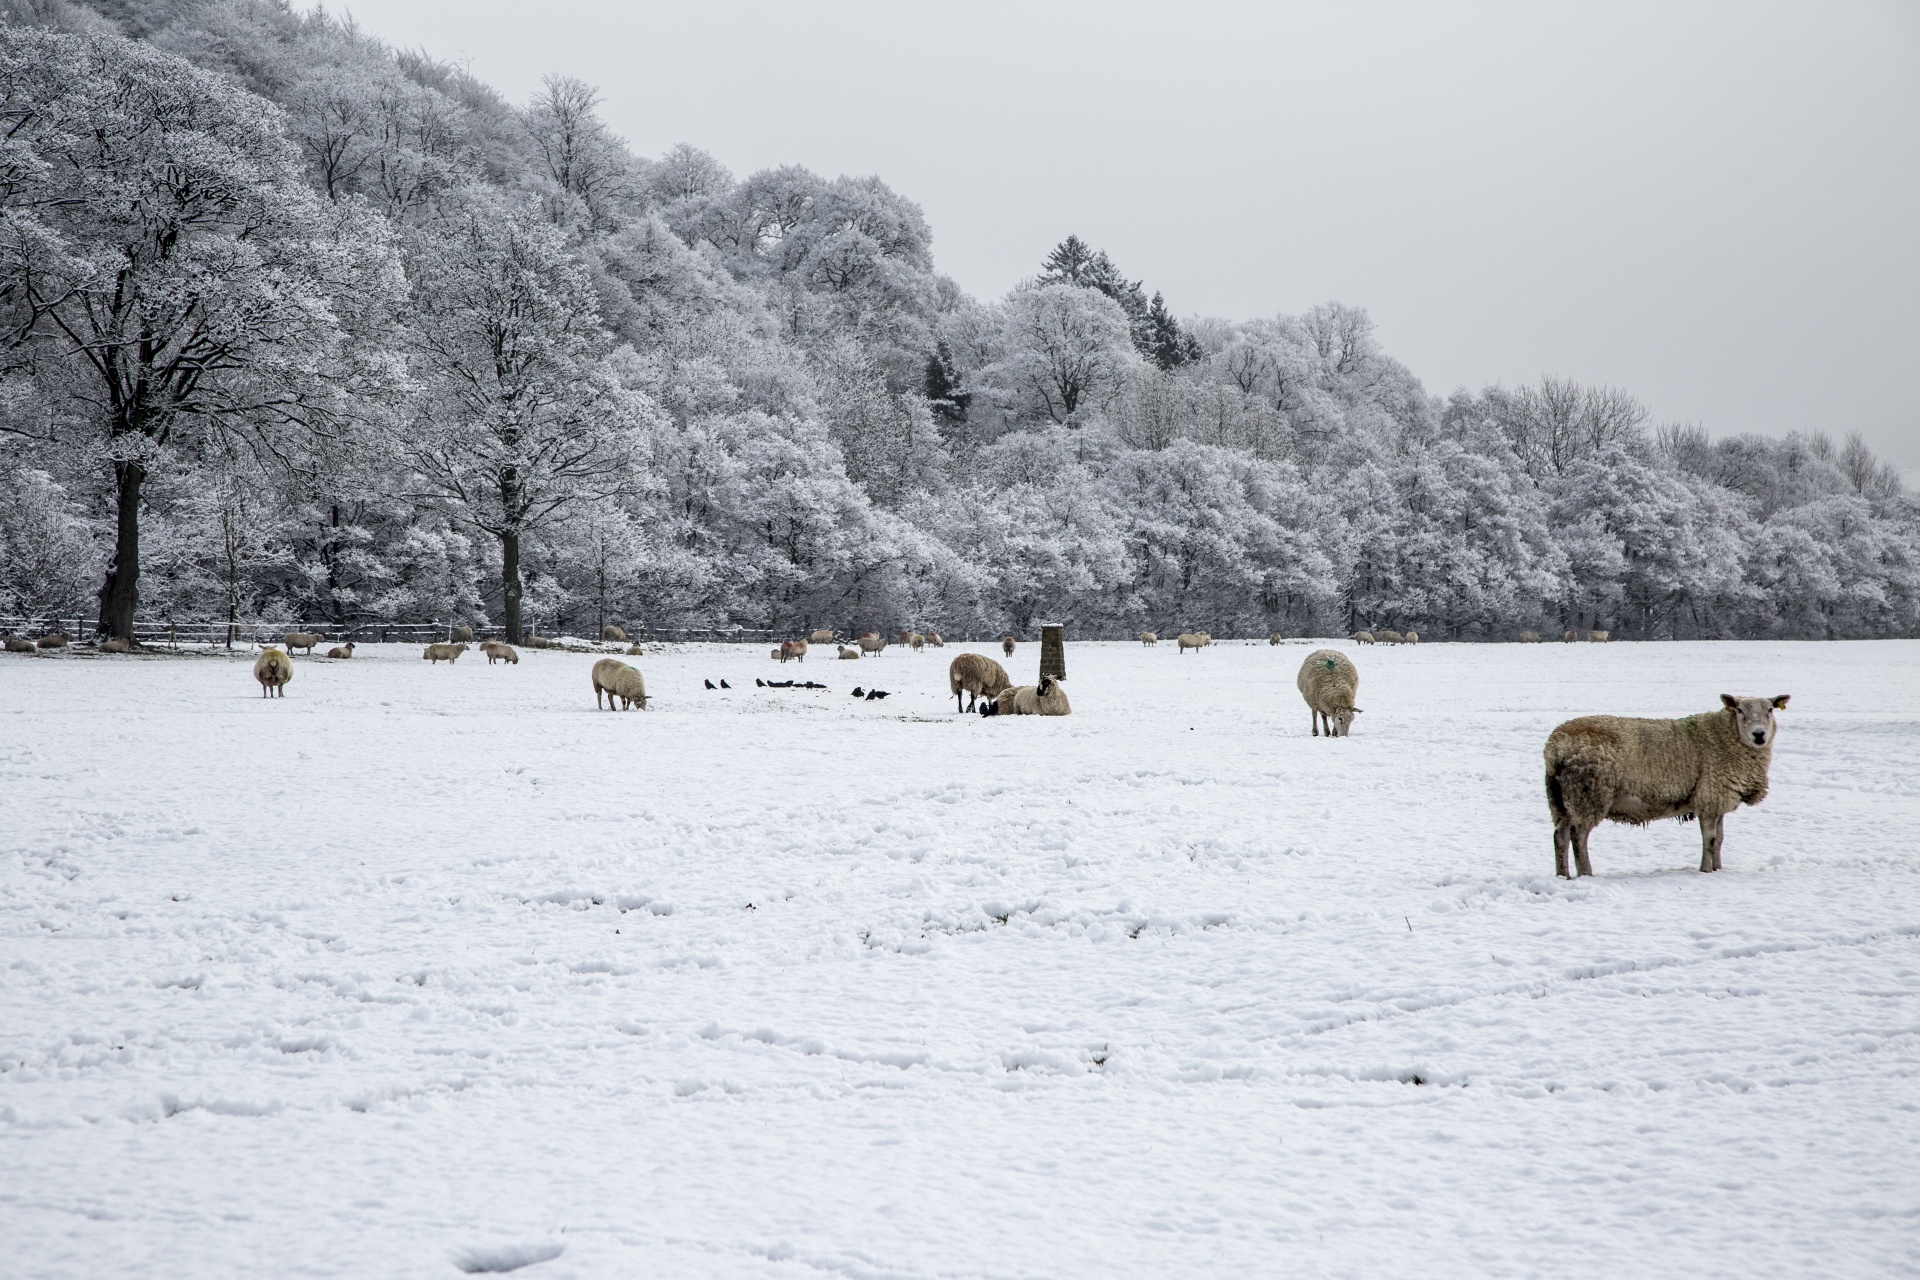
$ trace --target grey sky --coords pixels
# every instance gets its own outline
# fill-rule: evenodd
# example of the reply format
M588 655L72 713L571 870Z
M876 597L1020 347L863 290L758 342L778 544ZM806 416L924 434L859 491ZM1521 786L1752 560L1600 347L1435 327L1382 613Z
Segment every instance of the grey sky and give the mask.
M1194 4L619 3L615 0L328 0L389 42L460 62L518 101L552 71L600 85L606 119L643 155L684 140L712 152L737 173L794 162L828 175L876 173L927 210L939 266L983 299L1003 293L1069 231L1104 249L1179 312L1250 318L1337 299L1369 308L1385 344L1436 392L1555 373L1629 388L1662 419L1696 421L1714 431L1858 430L1920 482L1920 3L1902 2L1563 4Z

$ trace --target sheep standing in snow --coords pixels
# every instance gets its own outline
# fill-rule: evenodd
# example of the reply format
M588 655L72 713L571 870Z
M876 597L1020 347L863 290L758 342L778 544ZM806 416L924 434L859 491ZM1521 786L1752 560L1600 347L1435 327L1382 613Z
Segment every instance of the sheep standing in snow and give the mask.
M1143 647L1151 647L1157 645L1157 634L1150 631L1142 631L1139 637Z
M473 628L469 626L461 626L452 630L450 634L450 643L471 643L474 638Z
M1016 647L1016 642L1014 636L1010 634L1007 634L1002 637L1001 643L1004 656L1010 658L1015 651Z
M1606 643L1609 638L1609 631L1603 630L1590 630L1588 633L1588 638L1591 643Z
M1314 736L1320 736L1321 724L1325 723L1328 737L1343 737L1349 734L1353 718L1361 709L1354 705L1358 680L1357 670L1345 655L1335 650L1323 649L1310 654L1304 662L1297 676L1297 685L1312 714Z
M431 644L423 650L423 658L435 664L444 659L451 664L457 661L457 658L467 650L467 646L463 644Z
M1417 632L1410 629L1404 635L1404 643L1411 645L1417 645L1419 641L1419 637Z
M817 644L828 644L833 643L835 638L834 633L831 629L816 629L809 637L811 642Z
M1070 714L1071 710L1063 684L1050 676L1043 676L1037 686L1023 686L1008 688L992 701L980 705L979 710L981 715L1037 715L1062 716Z
M1284 641L1284 637L1282 633L1278 631L1274 631L1270 633L1269 642L1271 646L1276 646L1281 645Z
M1189 632L1178 635L1177 639L1178 651L1182 655L1190 649L1197 651L1210 644L1210 636L1203 632Z
M597 708L601 705L602 693L606 696L605 710L615 710L614 701L618 697L622 711L636 705L641 709L646 709L647 696L642 673L614 658L604 658L595 663L591 672Z
M981 698L994 699L1011 686L1009 675L999 663L983 655L964 653L957 656L950 665L949 676L950 690L956 698L956 712L960 712L962 695L970 695L966 710L972 710Z
M330 648L326 656L330 659L351 659L356 645L354 641L348 641L344 645Z
M261 684L263 697L284 697L284 687L293 677L293 665L288 654L276 648L269 647L261 653L253 667L254 678Z
M1563 641L1570 644L1578 641L1578 631L1574 629L1567 629L1563 636Z
M1368 645L1372 645L1376 643L1376 637L1372 632L1364 630L1354 632L1351 638L1355 643Z
M1541 643L1541 637L1538 633L1530 630L1524 630L1519 633L1519 641L1522 643Z
M801 640L791 640L782 642L779 652L781 661L795 660L804 661L808 648L808 642Z
M1376 629L1374 633L1377 642L1382 644L1397 645L1404 642L1404 638L1398 631L1387 629Z
M627 636L623 629L615 625L607 624L602 627L602 641L609 643L627 643Z
M887 645L887 640L877 632L870 631L859 638L858 645L863 654L871 654L879 657Z
M915 632L911 632L907 643L912 650L916 652L920 652L924 650L925 644L925 637L923 633Z
M296 649L303 650L310 656L313 648L325 641L318 633L296 632L286 633L283 642L289 654Z
M1544 750L1547 798L1553 820L1556 875L1569 878L1568 851L1573 850L1575 875L1592 875L1587 843L1592 829L1604 820L1640 825L1672 816L1699 818L1702 838L1701 872L1720 871L1725 816L1743 804L1755 805L1766 797L1772 748L1777 733L1774 712L1787 706L1788 694L1767 698L1722 695L1722 710L1671 720L1592 716L1563 722L1549 737Z
M511 665L517 665L518 659L517 651L503 642L490 640L481 644L480 649L487 657L489 666L499 662L505 662Z
M943 639L939 633L930 631L926 635L926 642L929 647L936 648L940 648L944 647L944 643Z

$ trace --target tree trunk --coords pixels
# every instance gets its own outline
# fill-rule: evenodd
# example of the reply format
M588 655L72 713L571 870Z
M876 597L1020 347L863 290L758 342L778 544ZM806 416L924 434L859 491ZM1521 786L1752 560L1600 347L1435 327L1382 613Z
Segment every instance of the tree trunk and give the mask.
M133 639L133 622L138 600L139 554L139 508L146 469L138 462L122 461L114 464L117 493L117 539L114 559L99 594L100 605L98 629L102 639Z
M502 556L501 578L507 644L518 645L523 642L521 609L523 589L520 572L520 534L516 531L501 532Z

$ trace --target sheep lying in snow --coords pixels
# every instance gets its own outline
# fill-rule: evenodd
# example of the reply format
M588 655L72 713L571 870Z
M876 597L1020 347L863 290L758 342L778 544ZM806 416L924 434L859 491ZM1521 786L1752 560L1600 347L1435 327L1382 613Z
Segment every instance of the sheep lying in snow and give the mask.
M837 658L840 660L858 660L861 655L858 650L842 645L837 648Z
M1755 805L1765 798L1776 726L1773 712L1786 706L1788 695L1765 698L1722 694L1722 710L1671 720L1591 716L1563 722L1549 737L1544 750L1547 798L1553 819L1556 875L1569 878L1568 849L1573 848L1575 875L1592 875L1587 844L1591 830L1604 819L1639 825L1669 817L1698 817L1702 829L1701 872L1720 870L1725 816L1742 804Z
M435 664L442 660L454 663L460 655L466 651L467 646L463 644L433 644L426 647L422 657Z
M462 626L452 630L450 637L450 643L471 643L474 638L473 629L469 626Z
M602 693L606 695L606 710L614 710L614 699L619 698L623 711L635 705L645 710L647 698L644 680L640 672L617 659L605 658L596 662L592 669L592 680L596 698L596 706L600 707Z
M499 662L504 662L517 666L518 658L517 652L511 647L503 642L490 640L480 644L480 651L487 656L489 666Z
M552 647L551 640L533 633L527 633L521 642L524 647L531 649L547 649Z
M324 642L324 638L317 633L295 632L285 634L284 643L289 654L296 649L303 649L310 657L313 648Z
M960 703L963 694L971 696L966 709L973 710L978 700L995 698L1011 686L1008 674L999 663L983 655L963 653L951 661L949 673L950 690L956 698L956 713L962 710Z
M810 641L817 644L826 644L835 642L834 632L830 629L821 629L811 632Z
M1353 641L1359 644L1372 645L1376 643L1376 637L1369 631L1362 630L1353 633L1352 637Z
M1588 638L1591 643L1606 643L1609 638L1609 632L1605 630L1590 630L1588 633Z
M1010 634L1007 634L1002 637L1001 643L1004 656L1011 657L1016 648L1016 642L1014 636Z
M36 645L41 649L65 648L69 642L69 638L64 633L56 632L39 638Z
M1201 632L1181 633L1177 638L1178 651L1183 654L1189 649L1198 650L1207 646L1211 639L1207 633Z
M609 624L602 627L602 641L609 643L627 643L627 636L623 629L615 625Z
M1140 640L1144 647L1157 646L1157 634L1150 631L1144 631L1140 633Z
M344 645L331 648L326 656L331 659L352 659L356 643L348 640Z
M1541 643L1541 637L1538 633L1530 630L1524 630L1519 633L1519 641L1522 643Z
M35 646L32 641L16 636L9 636L5 642L5 648L7 652L18 653L31 653L35 651Z
M114 638L102 641L97 646L97 652L105 654L123 654L132 652L133 646L131 642L123 638Z
M284 697L284 687L293 677L293 666L289 655L276 648L267 648L260 654L253 668L254 678L261 684L263 697Z
M1322 649L1310 654L1304 662L1297 677L1297 685L1312 714L1314 736L1319 736L1323 720L1329 737L1349 735L1353 717L1361 711L1354 703L1358 680L1357 670L1345 655L1335 650Z
M1043 676L1037 686L1020 686L1007 689L991 702L981 704L979 710L981 715L1038 715L1061 716L1070 714L1071 710L1063 684L1049 676Z
M887 646L887 640L877 632L869 632L862 635L857 642L863 654L868 653L878 657Z

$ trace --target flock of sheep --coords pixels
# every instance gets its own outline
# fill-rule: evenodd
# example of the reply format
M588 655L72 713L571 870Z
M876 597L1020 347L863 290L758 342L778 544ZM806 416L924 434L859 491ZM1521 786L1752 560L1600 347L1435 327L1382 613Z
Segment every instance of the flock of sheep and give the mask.
M1553 824L1556 874L1565 877L1593 874L1588 851L1589 834L1603 820L1639 825L1670 817L1700 821L1702 843L1701 872L1720 870L1725 816L1740 806L1758 804L1767 794L1776 712L1788 705L1788 695L1764 698L1723 694L1721 709L1678 719L1640 719L1600 715L1577 718L1558 725L1545 743L1545 786ZM1036 685L1016 686L1001 663L978 653L961 653L949 665L949 685L957 710L987 715L1068 715L1071 708L1062 682L1044 675ZM1346 738L1357 714L1358 671L1350 657L1334 649L1319 649L1304 659L1295 682L1309 710L1313 737ZM597 709L647 708L644 676L629 664L608 656L593 663L591 677ZM316 633L292 632L259 655L252 670L264 697L282 697L294 674L292 652L311 654L325 639ZM449 642L426 645L421 657L433 664L457 661L474 637L470 628L458 628ZM890 644L879 632L866 632L853 647L837 643L838 658L878 657ZM9 653L64 648L69 638L56 633L33 641L11 636L4 643ZM1381 630L1355 632L1357 644L1418 644L1418 634ZM945 646L939 634L901 631L900 642L915 651ZM515 649L490 639L478 645L492 663L518 664ZM810 641L793 639L770 652L775 661L804 660ZM1210 634L1199 630L1177 636L1180 653L1210 646ZM352 659L355 645L350 641L326 650L329 659ZM603 642L626 643L625 632L612 626L602 629ZM812 632L812 644L836 644L832 630ZM126 642L104 641L101 652L128 652ZM1000 639L1004 655L1012 657L1017 641L1009 634ZM527 647L550 648L553 642L529 635ZM1589 642L1606 643L1607 631L1588 631ZM1156 633L1142 632L1142 645L1157 645ZM1521 632L1522 642L1539 642L1537 633ZM1564 639L1573 643L1580 634L1568 629Z

